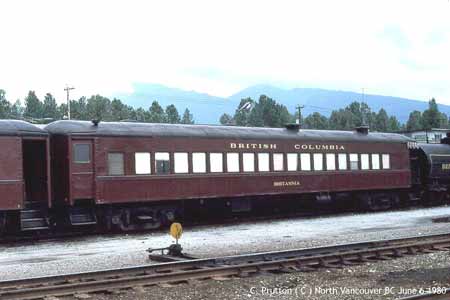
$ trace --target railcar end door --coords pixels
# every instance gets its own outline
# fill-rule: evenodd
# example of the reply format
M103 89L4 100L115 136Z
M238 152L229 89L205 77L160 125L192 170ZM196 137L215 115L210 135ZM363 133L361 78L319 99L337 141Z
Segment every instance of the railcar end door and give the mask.
M88 200L94 198L94 145L93 140L87 139L74 139L70 148L71 170L71 184L70 193L72 202L79 200Z

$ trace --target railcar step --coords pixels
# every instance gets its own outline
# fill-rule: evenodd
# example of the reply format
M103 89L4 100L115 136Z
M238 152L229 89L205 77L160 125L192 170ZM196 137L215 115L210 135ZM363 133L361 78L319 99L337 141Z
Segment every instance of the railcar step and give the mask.
M22 231L41 230L45 230L49 229L48 214L47 210L45 209L41 210L37 209L25 209L20 212L20 219L21 229Z
M93 225L97 224L97 220L95 212L93 208L72 208L70 209L69 210L69 220L71 225L74 226L78 226Z

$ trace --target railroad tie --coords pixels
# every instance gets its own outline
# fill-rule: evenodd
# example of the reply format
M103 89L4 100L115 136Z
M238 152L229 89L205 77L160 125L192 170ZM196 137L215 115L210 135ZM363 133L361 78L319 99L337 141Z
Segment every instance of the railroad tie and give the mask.
M82 293L78 293L73 295L75 297L73 298L82 299L88 299L92 297L88 294Z
M299 272L312 272L316 271L316 269L307 265L303 265L302 263L298 261L296 264L296 268L297 268Z
M376 255L376 259L379 260L391 260L394 258L384 255L383 255L379 252L377 252Z
M327 262L322 258L320 259L319 260L319 267L326 268L337 269L341 269L342 267L342 265L331 264Z

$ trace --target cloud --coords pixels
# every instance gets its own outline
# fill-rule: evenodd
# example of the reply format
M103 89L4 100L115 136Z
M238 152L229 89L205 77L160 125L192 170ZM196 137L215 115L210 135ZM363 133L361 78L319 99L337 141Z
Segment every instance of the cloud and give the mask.
M74 97L96 93L108 95L118 91L130 91L134 82L151 82L223 96L227 96L248 85L264 82L296 86L306 86L360 91L363 86L370 93L408 97L426 100L434 95L440 102L450 104L450 42L448 36L450 3L446 1L390 1L382 0L374 2L353 0L331 1L115 1L22 1L5 0L0 2L1 17L0 22L0 88L6 89L10 100L25 96L29 89L34 89L42 96L49 91L63 102L65 83L75 85Z

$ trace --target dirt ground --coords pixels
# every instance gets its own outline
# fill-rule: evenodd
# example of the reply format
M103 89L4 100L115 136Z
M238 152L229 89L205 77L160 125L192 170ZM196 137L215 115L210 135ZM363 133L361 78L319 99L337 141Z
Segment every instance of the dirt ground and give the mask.
M106 294L78 295L77 299L88 297L93 300L146 300L211 299L215 300L230 299L335 299L356 299L360 300L369 299L395 299L420 293L420 288L424 291L433 290L438 291L442 288L450 287L450 264L448 251L429 254L405 257L394 260L371 263L337 269L322 269L313 272L274 274L265 274L244 278L234 278L227 280L210 280L163 286L142 287Z

